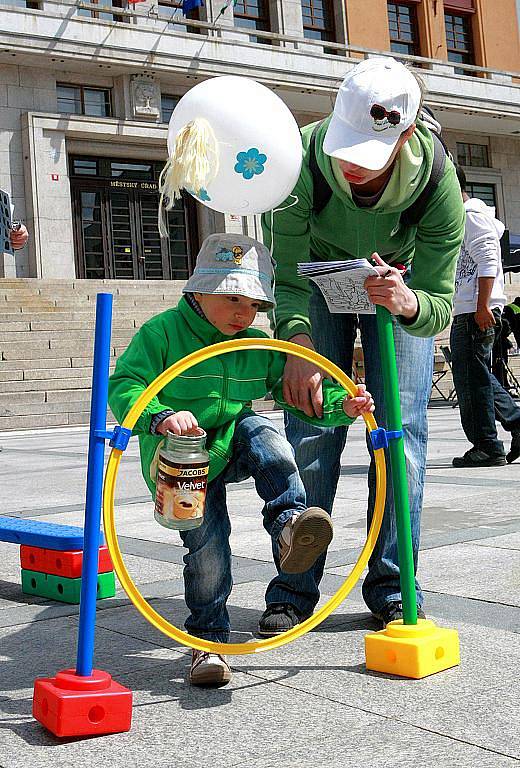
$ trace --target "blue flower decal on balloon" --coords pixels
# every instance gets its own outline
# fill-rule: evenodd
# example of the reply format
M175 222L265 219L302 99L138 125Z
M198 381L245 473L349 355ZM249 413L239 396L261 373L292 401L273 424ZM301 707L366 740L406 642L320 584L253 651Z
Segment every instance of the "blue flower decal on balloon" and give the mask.
M202 201L206 202L211 201L211 199L206 189L205 188L201 188L198 192L195 192L195 191L191 189L187 189L188 192L195 197Z
M264 170L264 164L266 163L267 157L264 153L260 153L258 149L253 147L244 152L239 152L236 157L237 162L234 168L235 172L242 174L244 179L249 180L255 176L261 174Z

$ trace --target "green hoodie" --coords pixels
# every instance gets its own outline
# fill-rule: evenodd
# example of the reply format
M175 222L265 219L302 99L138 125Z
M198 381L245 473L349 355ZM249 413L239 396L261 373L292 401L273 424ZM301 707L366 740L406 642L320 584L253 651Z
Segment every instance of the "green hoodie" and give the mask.
M336 162L323 152L322 146L330 116L318 130L316 138L316 156L318 164L333 192L330 201L318 217L313 212L313 183L309 163L309 142L315 123L302 129L303 161L300 176L293 193L299 201L286 210L273 213L274 227L271 233L271 215L263 214L264 241L269 248L274 240L273 254L277 263L276 276L277 307L272 319L277 338L288 339L299 333L311 334L308 309L311 286L308 280L297 277L297 263L312 260L329 261L368 257L376 251L388 262L402 263L411 266L411 277L408 285L416 294L419 306L418 316L413 323L403 323L404 330L413 335L424 337L433 336L449 326L456 264L464 232L464 209L453 163L447 158L443 177L429 200L424 214L417 227L400 226L400 214L418 198L428 181L433 161L433 140L428 128L419 120L415 132L399 153L389 182L381 198L371 208L360 208L353 202L350 187L340 172ZM284 205L294 204L294 196L289 196Z
M167 409L191 411L208 435L207 446L210 456L209 481L213 479L224 470L232 455L232 444L236 421L245 411L251 412L251 400L263 398L269 390L280 405L303 420L323 427L347 425L354 421L343 412L343 401L347 394L344 389L328 380L324 381L324 414L322 419L308 417L300 411L289 406L283 401L281 380L286 356L274 350L249 350L234 352L212 358L192 367L169 383L153 398L137 421L132 434L139 436L142 472L148 486L155 495L155 462L158 448L165 437L149 433L152 416ZM216 343L230 339L192 309L185 298L181 298L176 308L169 309L146 322L134 337L126 350L118 359L115 370L109 381L109 405L120 424L139 396L159 374L190 353ZM263 331L249 328L232 338L269 338Z

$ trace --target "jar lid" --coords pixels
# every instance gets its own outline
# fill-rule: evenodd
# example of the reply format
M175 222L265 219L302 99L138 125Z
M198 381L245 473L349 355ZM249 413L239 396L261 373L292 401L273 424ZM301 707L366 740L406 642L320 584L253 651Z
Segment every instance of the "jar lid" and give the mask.
M205 440L207 436L206 432L200 428L200 433L195 435L177 435L169 430L167 430L167 438L179 444L184 446L197 445L201 440Z

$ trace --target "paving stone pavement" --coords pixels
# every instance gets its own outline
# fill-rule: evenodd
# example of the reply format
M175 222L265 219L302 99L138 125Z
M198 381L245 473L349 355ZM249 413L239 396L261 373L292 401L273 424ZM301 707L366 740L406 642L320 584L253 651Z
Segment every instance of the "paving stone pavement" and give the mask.
M363 637L378 626L363 604L359 583L338 610L310 634L276 651L232 658L233 680L228 687L213 691L193 689L186 682L189 652L158 632L132 607L121 588L115 598L98 602L95 664L134 692L133 726L129 733L89 739L57 740L31 718L33 680L75 665L78 607L21 594L18 546L0 542L0 768L109 766L176 767L320 768L360 766L394 768L414 762L426 766L505 768L520 764L520 687L520 519L518 515L520 465L470 470L452 469L451 458L467 450L457 408L437 407L429 411L430 437L419 574L426 598L426 612L440 626L457 628L461 640L461 666L417 682L365 671ZM83 427L0 434L0 470L2 492L0 514L63 523L82 524L88 434ZM131 442L122 462L117 491L116 518L121 548L131 576L155 608L180 627L185 619L182 577L182 549L178 536L157 525L140 472L136 440ZM274 573L269 538L261 526L260 503L250 481L228 487L235 585L229 602L235 641L251 639L262 610L265 586ZM328 556L322 600L336 593L357 557L365 537L367 451L362 423L351 428L334 512L335 534Z

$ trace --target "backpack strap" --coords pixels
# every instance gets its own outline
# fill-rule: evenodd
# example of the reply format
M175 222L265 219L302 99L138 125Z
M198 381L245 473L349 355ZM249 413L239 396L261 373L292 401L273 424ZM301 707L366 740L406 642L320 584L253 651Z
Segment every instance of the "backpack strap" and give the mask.
M320 121L315 126L312 132L309 145L309 167L313 181L313 213L318 216L329 201L332 195L332 190L318 164L316 154L316 139L317 133L324 121Z
M434 148L434 155L430 177L426 185L418 197L411 206L403 211L400 218L401 223L406 226L417 226L421 219L426 209L430 198L433 194L441 180L444 174L447 154L445 146L441 139L435 133L431 132Z

